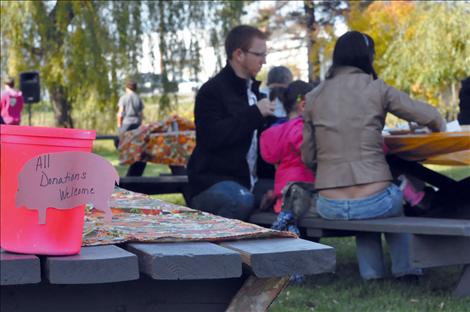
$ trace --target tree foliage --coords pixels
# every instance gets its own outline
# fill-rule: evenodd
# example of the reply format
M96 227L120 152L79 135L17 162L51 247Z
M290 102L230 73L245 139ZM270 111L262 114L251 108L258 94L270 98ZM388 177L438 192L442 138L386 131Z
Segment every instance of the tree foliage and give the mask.
M308 80L311 82L320 80L320 66L322 55L326 52L330 51L335 38L334 31L334 26L337 21L342 18L344 12L348 10L349 5L347 1L322 1L306 0L294 2L283 0L274 2L271 6L266 6L258 11L257 25L263 29L271 35L271 40L282 40L289 41L294 49L302 47L307 47L308 73Z
M354 4L348 19L350 28L369 33L376 43L376 57L375 66L380 77L392 85L419 98L437 106L447 119L455 119L457 111L457 88L459 81L470 74L470 28L467 23L470 18L470 8L467 3L451 2L432 3L410 2L374 2L364 10Z
M57 126L93 128L104 131L114 128L116 103L125 78L137 75L138 63L142 56L143 36L148 35L153 46L158 45L163 95L160 106L164 110L169 108L172 100L169 94L175 90L175 83L188 70L196 80L200 69L200 56L201 42L204 32L212 33L211 42L220 52L220 40L231 27L238 22L243 12L244 1L235 2L227 1L160 1L1 1L1 15L2 23L1 34L2 52L1 57L2 73L17 76L20 72L28 70L39 70L43 84L53 105ZM153 41L154 33L158 33L158 42ZM156 59L152 48L150 58Z

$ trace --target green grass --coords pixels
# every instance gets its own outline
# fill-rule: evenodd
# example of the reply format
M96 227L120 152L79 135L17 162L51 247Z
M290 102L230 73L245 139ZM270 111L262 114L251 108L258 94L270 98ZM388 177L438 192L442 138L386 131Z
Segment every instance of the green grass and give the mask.
M354 239L350 237L343 238L328 238L322 239L321 243L334 247L337 253L337 266L335 274L324 274L307 277L306 283L300 286L288 286L275 301L269 311L276 312L329 311L437 311L470 311L470 298L464 299L459 299L452 297L452 291L455 287L460 274L460 267L439 268L425 270L424 275L417 284L411 284L390 278L378 281L364 281L359 276L355 254L355 246Z
M307 277L306 283L300 286L291 285L286 288L271 306L270 311L275 312L332 311L336 312L347 311L359 311L363 312L388 311L392 312L399 311L409 312L420 311L426 312L439 311L470 311L470 298L464 299L459 299L452 297L452 291L455 287L460 273L460 267L446 267L425 270L425 274L418 284L413 284L397 281L391 278L378 281L363 281L359 276L355 254L355 243L353 237L343 238L325 238L320 242L335 248L337 256L336 272ZM118 164L118 155L112 141L94 141L94 152L107 158L117 169L120 175L125 175L128 166L122 166ZM470 167L457 167L431 166L431 168L458 180L470 176ZM153 176L169 171L167 166L148 163L143 176ZM179 194L154 195L157 198L178 204L184 205L183 197Z
M470 166L452 166L430 165L426 165L426 167L445 175L456 180L460 180L462 179L470 176Z

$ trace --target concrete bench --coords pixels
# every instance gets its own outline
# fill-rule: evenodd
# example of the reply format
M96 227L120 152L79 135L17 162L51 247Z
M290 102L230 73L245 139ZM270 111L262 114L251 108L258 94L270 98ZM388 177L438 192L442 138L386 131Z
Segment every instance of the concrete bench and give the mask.
M316 241L323 237L354 235L359 232L406 233L412 234L411 251L411 260L415 267L426 268L453 265L463 265L462 275L454 294L458 296L470 296L470 220L464 219L452 219L417 217L398 217L379 219L344 221L334 221L317 218L306 217L299 220L298 224L301 231L306 238ZM254 213L249 222L264 226L270 227L277 217L274 213Z
M202 242L163 243L131 243L118 246L114 245L90 247L83 247L79 255L61 257L26 255L19 255L1 251L0 256L1 311L172 311L250 311L254 306L256 311L265 311L288 282L288 276L295 272L307 274L316 274L335 271L335 250L331 247L301 239L281 238L267 238L216 243Z

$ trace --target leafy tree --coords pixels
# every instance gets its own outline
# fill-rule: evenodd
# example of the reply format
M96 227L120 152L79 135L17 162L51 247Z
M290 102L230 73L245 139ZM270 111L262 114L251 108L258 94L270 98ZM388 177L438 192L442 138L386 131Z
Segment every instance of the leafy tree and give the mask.
M457 108L457 86L460 79L470 75L470 29L467 22L470 18L470 8L467 3L451 2L432 3L410 2L375 2L364 10L353 7L349 20L350 27L370 34L376 42L377 57L375 63L379 76L392 85L419 98L437 106L447 119L455 119Z
M73 127L72 109L76 108L85 113L81 116L92 122L91 127L98 123L97 113L103 112L110 102L116 102L120 75L134 69L139 55L133 51L140 51L139 27L140 21L140 2L124 2L84 1L80 2L64 1L51 2L41 1L26 1L24 2L2 2L2 19L8 27L2 27L2 50L6 50L7 64L7 71L14 76L26 69L39 69L41 78L53 105L57 126Z
M212 33L211 40L219 52L218 39L232 26L238 22L243 10L244 1L237 2L225 1L85 1L57 1L1 1L1 17L2 23L1 34L2 52L1 57L2 73L16 76L23 70L39 70L44 88L47 90L54 109L57 126L94 128L104 132L115 127L115 111L118 95L125 77L138 77L137 64L142 55L142 44L143 36L158 32L162 88L161 109L168 110L172 101L169 94L175 90L175 83L188 69L196 79L200 68L200 41L205 33Z
M294 2L299 5L292 5L292 2L284 0L282 1L277 1L271 6L265 7L259 10L257 24L266 31L271 34L271 40L277 40L284 39L293 43L293 50L306 46L308 55L308 80L311 82L320 80L320 70L321 56L331 50L332 44L334 37L334 26L337 21L342 18L344 12L348 10L349 5L347 1L320 1L306 0Z

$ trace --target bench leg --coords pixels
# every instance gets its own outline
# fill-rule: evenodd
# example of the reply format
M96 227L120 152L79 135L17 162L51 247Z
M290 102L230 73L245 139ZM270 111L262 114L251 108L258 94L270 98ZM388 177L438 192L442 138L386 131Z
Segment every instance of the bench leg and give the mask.
M466 264L462 270L462 274L459 282L456 289L454 291L454 296L459 297L463 297L470 296L470 264Z
M287 285L289 281L289 277L267 278L260 278L250 275L241 288L233 298L226 312L249 311L267 311L269 307L279 294Z

